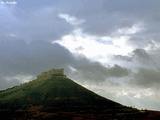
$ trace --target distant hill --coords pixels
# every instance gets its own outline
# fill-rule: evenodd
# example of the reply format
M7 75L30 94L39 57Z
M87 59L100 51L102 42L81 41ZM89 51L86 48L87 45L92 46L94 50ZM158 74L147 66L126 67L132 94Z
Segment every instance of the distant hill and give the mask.
M53 69L43 73L39 75L36 79L32 81L6 90L0 91L0 116L12 120L40 120L70 120L155 120L159 120L160 115L159 112L143 111L127 107L100 96L89 90L76 83L70 79L66 77L63 69Z

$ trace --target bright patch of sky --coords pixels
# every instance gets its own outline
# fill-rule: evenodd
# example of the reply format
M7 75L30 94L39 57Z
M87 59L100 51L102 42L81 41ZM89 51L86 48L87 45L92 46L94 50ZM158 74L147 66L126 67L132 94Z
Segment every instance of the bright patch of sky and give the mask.
M133 50L132 46L127 45L127 42L129 38L129 36L122 36L116 37L104 36L100 37L86 34L80 29L76 29L78 30L75 30L71 33L62 37L61 40L55 41L52 43L58 43L67 48L68 50L76 55L81 55L87 57L87 58L92 60L97 61L104 63L108 61L108 57L112 55L126 55Z
M89 59L93 61L97 61L103 64L107 64L110 63L110 59L109 61L110 56L115 55L127 55L135 49L132 45L128 44L128 42L130 39L130 34L134 34L142 30L141 25L139 24L132 25L131 28L121 28L116 31L114 35L99 36L88 34L83 32L83 29L79 27L75 27L77 25L83 24L84 20L79 19L73 16L71 16L67 14L59 14L58 16L62 19L63 19L68 23L72 25L73 25L74 29L72 32L61 37L61 39L53 42L54 43L58 43L63 46L65 47L71 52L76 55L79 55L84 56Z

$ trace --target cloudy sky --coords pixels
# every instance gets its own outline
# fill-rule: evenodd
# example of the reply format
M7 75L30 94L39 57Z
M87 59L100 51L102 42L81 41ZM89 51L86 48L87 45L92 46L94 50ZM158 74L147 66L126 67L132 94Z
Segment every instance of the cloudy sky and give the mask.
M0 89L5 89L35 78L36 75L43 71L53 68L65 68L66 74L71 78L86 87L103 96L121 103L125 105L141 108L160 110L160 38L160 1L158 0L77 0L0 0Z

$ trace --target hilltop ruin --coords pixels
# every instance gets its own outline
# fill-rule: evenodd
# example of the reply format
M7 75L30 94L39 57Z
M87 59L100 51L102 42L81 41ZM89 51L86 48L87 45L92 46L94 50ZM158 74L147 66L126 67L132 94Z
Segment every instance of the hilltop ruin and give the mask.
M37 76L37 78L41 78L42 79L43 78L44 79L48 78L47 79L50 77L66 77L66 75L64 73L64 69L62 68L60 69L52 69L46 72L42 72L41 74Z

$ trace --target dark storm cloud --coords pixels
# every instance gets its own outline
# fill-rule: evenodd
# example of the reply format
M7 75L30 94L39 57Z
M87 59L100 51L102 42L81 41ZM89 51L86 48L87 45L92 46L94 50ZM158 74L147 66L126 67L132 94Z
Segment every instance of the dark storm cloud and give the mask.
M18 29L20 30L19 33L17 33L20 38L22 38L26 40L45 40L52 41L59 38L61 36L67 33L73 28L64 21L58 18L57 13L54 9L50 8L41 8L43 9L39 9L35 11L34 11L28 15L21 18L20 18L22 23L21 24Z
M82 81L88 80L86 81L94 82L98 83L106 81L109 78L119 78L123 77L121 78L128 76L130 73L131 72L127 69L117 65L105 67L97 62L91 62L87 60L83 59L80 60L82 61L77 61L77 64L73 65L72 67L78 71L74 71L72 75L70 75L75 77L75 79L78 79Z
M155 89L159 88L160 80L160 65L159 61L160 61L159 49L157 49L153 51L146 51L143 49L137 49L133 51L130 56L115 56L114 59L118 59L118 61L123 61L123 64L126 64L121 66L125 66L132 71L130 74L131 75L130 78L129 83L132 87L132 85L146 88L150 88Z
M134 85L142 87L156 89L154 88L159 89L160 79L160 70L155 70L140 68L142 69L140 69L134 74L134 78L130 81L132 85L133 83Z
M35 1L29 0L17 0L17 5L12 8L12 9L7 7L3 13L6 14L9 9L7 17L2 19L6 20L13 21L14 18L19 23L15 26L13 24L17 22L10 23L6 26L10 26L10 32L16 33L18 37L28 40L41 39L50 40L50 39L54 40L72 30L72 27L64 21L59 19L57 16L61 13L65 13L86 20L81 26L85 32L87 32L98 35L107 35L115 31L120 28L131 27L135 24L139 24L140 23L144 24L144 30L137 34L131 36L131 44L135 44L139 47L148 43L150 39L154 39L158 41L159 35L159 19L160 17L158 13L160 9L158 5L160 2L157 0L140 0L142 1L134 0L135 1L127 0L120 1L114 0L110 0L92 1L92 5L90 0L86 0L76 1L72 0L68 1L62 0L54 0L56 1L46 0Z
M135 50L134 52L136 60L142 65L144 65L138 68L136 73L134 73L134 77L132 81L130 81L134 83L138 86L142 86L148 88L146 87L151 88L159 88L160 80L160 65L159 60L160 62L160 57L158 52L159 50L154 51L152 52L148 52L148 53L144 50Z
M43 71L53 68L60 67L64 67L68 65L68 64L72 62L73 56L64 48L56 44L53 45L46 41L35 41L28 43L24 42L26 41L18 40L1 40L0 43L0 84L3 85L1 89L4 88L23 82L23 80L21 81L16 80L17 77L14 76L21 75L22 75L21 80L23 77L23 75L27 75L25 76L31 75L35 76L36 75ZM9 82L8 80L9 78Z
M92 1L92 5L89 0L82 0L81 2L73 1L69 3L71 4L63 4L64 8L64 11L62 9L62 12L66 12L67 13L76 16L85 20L87 21L82 25L82 26L85 32L88 32L93 34L102 35L108 35L113 32L120 28L131 27L135 24L142 24L142 26L145 29L131 36L131 40L130 43L141 48L142 46L142 48L147 45L150 40L155 40L159 42L159 27L160 23L159 21L160 17L159 13L160 9L159 5L160 1L156 0L151 0L153 1L147 0L140 0L142 1L137 0L131 1L133 0L126 0L120 1L114 0L110 0ZM90 7L87 6L89 5Z
M56 8L50 6L46 6L44 5L40 7L33 6L34 9L31 9L31 11L28 11L27 8L29 7L19 8L18 4L23 4L23 1L20 2L17 2L17 5L12 6L4 5L0 5L0 11L1 9L0 16L0 24L1 28L0 39L7 39L11 34L14 35L14 38L12 37L11 39L20 39L28 41L37 40L44 40L51 41L56 39L62 35L68 33L72 28L71 26L64 21L58 18L57 13L58 15Z
M126 66L126 67L131 69L134 68L141 68L156 69L160 69L160 64L159 62L160 58L159 51L160 51L159 49L148 51L147 51L143 49L135 49L135 50L131 52L128 56L119 55L113 56L113 60L115 60L118 65L118 63L122 65L122 66Z
M70 66L75 67L76 71L77 69L78 75L77 73L71 74L76 76L76 80L77 80L81 79L96 82L104 81L107 77L122 77L128 75L128 70L117 65L116 66L107 68L96 62L92 62L89 60L85 58L81 57L77 58L72 55L68 50L61 46L57 44L51 44L50 42L46 41L33 41L29 43L24 42L26 41L18 40L1 40L0 43L0 75L0 84L4 86L0 86L1 89L23 82L23 80L19 82L19 76L21 80L22 79L23 79L23 75L27 80L27 76L31 75L35 76L41 72L54 68L65 68L67 74L70 75L71 71L69 68Z
M0 69L1 73L5 73L8 74L10 73L17 74L20 72L32 73L40 71L43 71L44 69L48 69L53 67L57 65L62 67L63 66L67 63L68 63L73 60L71 53L70 53L64 48L57 44L55 44L53 45L46 41L35 41L28 43L24 42L26 41L18 40L14 40L10 41L4 40L2 41L0 41L0 61L1 67Z
M86 0L78 1L71 0L70 2L66 1L60 0L57 5L57 8L62 8L58 10L60 11L58 12L64 12L86 20L87 21L83 24L83 28L88 32L96 34L105 34L117 29L121 27L130 27L134 24L136 24L140 22L144 22L146 29L145 33L149 33L150 35L154 36L155 31L157 32L159 31L157 25L158 23L159 25L159 20L158 20L160 16L158 14L160 9L159 8L159 4L160 2L157 0L151 0L153 1L147 0L140 0L142 1L134 0L135 1L127 0L120 1L114 0L110 0L92 1L92 5L90 0ZM89 5L90 7L87 6Z

